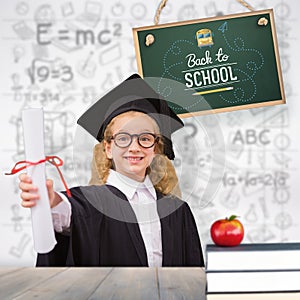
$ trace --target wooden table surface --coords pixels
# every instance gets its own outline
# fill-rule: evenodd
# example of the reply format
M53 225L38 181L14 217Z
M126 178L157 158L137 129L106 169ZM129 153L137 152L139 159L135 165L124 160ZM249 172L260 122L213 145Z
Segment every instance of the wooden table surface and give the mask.
M205 299L205 274L204 269L200 268L26 268L8 268L2 267L0 270L0 299L41 299L45 300L50 299L66 299L70 300L81 299L103 299L107 300L112 299L149 299L153 300L160 299L195 299L200 300Z

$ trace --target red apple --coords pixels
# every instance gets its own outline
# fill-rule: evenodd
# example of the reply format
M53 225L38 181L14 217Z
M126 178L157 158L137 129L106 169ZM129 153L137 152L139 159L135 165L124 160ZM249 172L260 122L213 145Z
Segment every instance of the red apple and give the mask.
M214 243L219 246L236 246L240 244L243 239L244 235L244 228L242 224L238 219L237 221L237 216L233 215L228 218L218 220L213 223L210 229L211 237Z

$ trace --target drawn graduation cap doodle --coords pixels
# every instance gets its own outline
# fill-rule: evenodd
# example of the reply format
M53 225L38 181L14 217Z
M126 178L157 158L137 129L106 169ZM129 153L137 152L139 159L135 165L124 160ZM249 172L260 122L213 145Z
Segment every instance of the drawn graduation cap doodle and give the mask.
M156 92L137 74L131 76L100 99L92 106L78 119L77 123L81 126L100 142L104 139L104 131L111 120L118 115L131 110L145 113L154 119L157 123L160 129L160 133L164 140L164 153L169 159L173 159L175 157L171 140L171 134L184 126L182 121L168 105L166 100Z

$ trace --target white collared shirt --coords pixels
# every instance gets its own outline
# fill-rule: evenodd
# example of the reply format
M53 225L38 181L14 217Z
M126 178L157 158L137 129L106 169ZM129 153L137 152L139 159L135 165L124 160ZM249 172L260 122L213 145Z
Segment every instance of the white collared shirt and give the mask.
M113 186L120 190L127 198L135 213L140 230L144 243L147 255L149 267L162 267L162 250L161 225L157 210L157 198L155 189L148 175L146 176L144 182L139 182L129 178L111 169L106 184ZM60 232L66 230L70 227L71 213L71 206L66 196L62 193L58 193L63 200L62 202L52 209L52 215L55 231Z
M127 198L135 213L146 250L149 267L162 267L162 251L161 228L160 220L157 211L157 198L155 189L148 175L146 176L144 182L138 182L112 170L111 169L106 184L111 185L119 189Z

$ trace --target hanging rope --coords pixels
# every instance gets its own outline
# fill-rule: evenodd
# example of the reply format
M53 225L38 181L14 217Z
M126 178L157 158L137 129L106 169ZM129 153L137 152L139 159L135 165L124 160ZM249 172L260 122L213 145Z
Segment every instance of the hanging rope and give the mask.
M167 2L167 0L162 0L157 9L156 14L154 20L154 24L157 25L158 25L160 15L162 10L165 6Z
M255 9L249 4L245 1L243 0L235 0L245 7L251 11L255 11Z
M154 24L157 25L158 25L161 12L166 5L167 1L168 0L162 0L159 5L156 12L154 20ZM251 11L255 11L255 9L249 4L245 1L243 0L235 0L245 7Z

